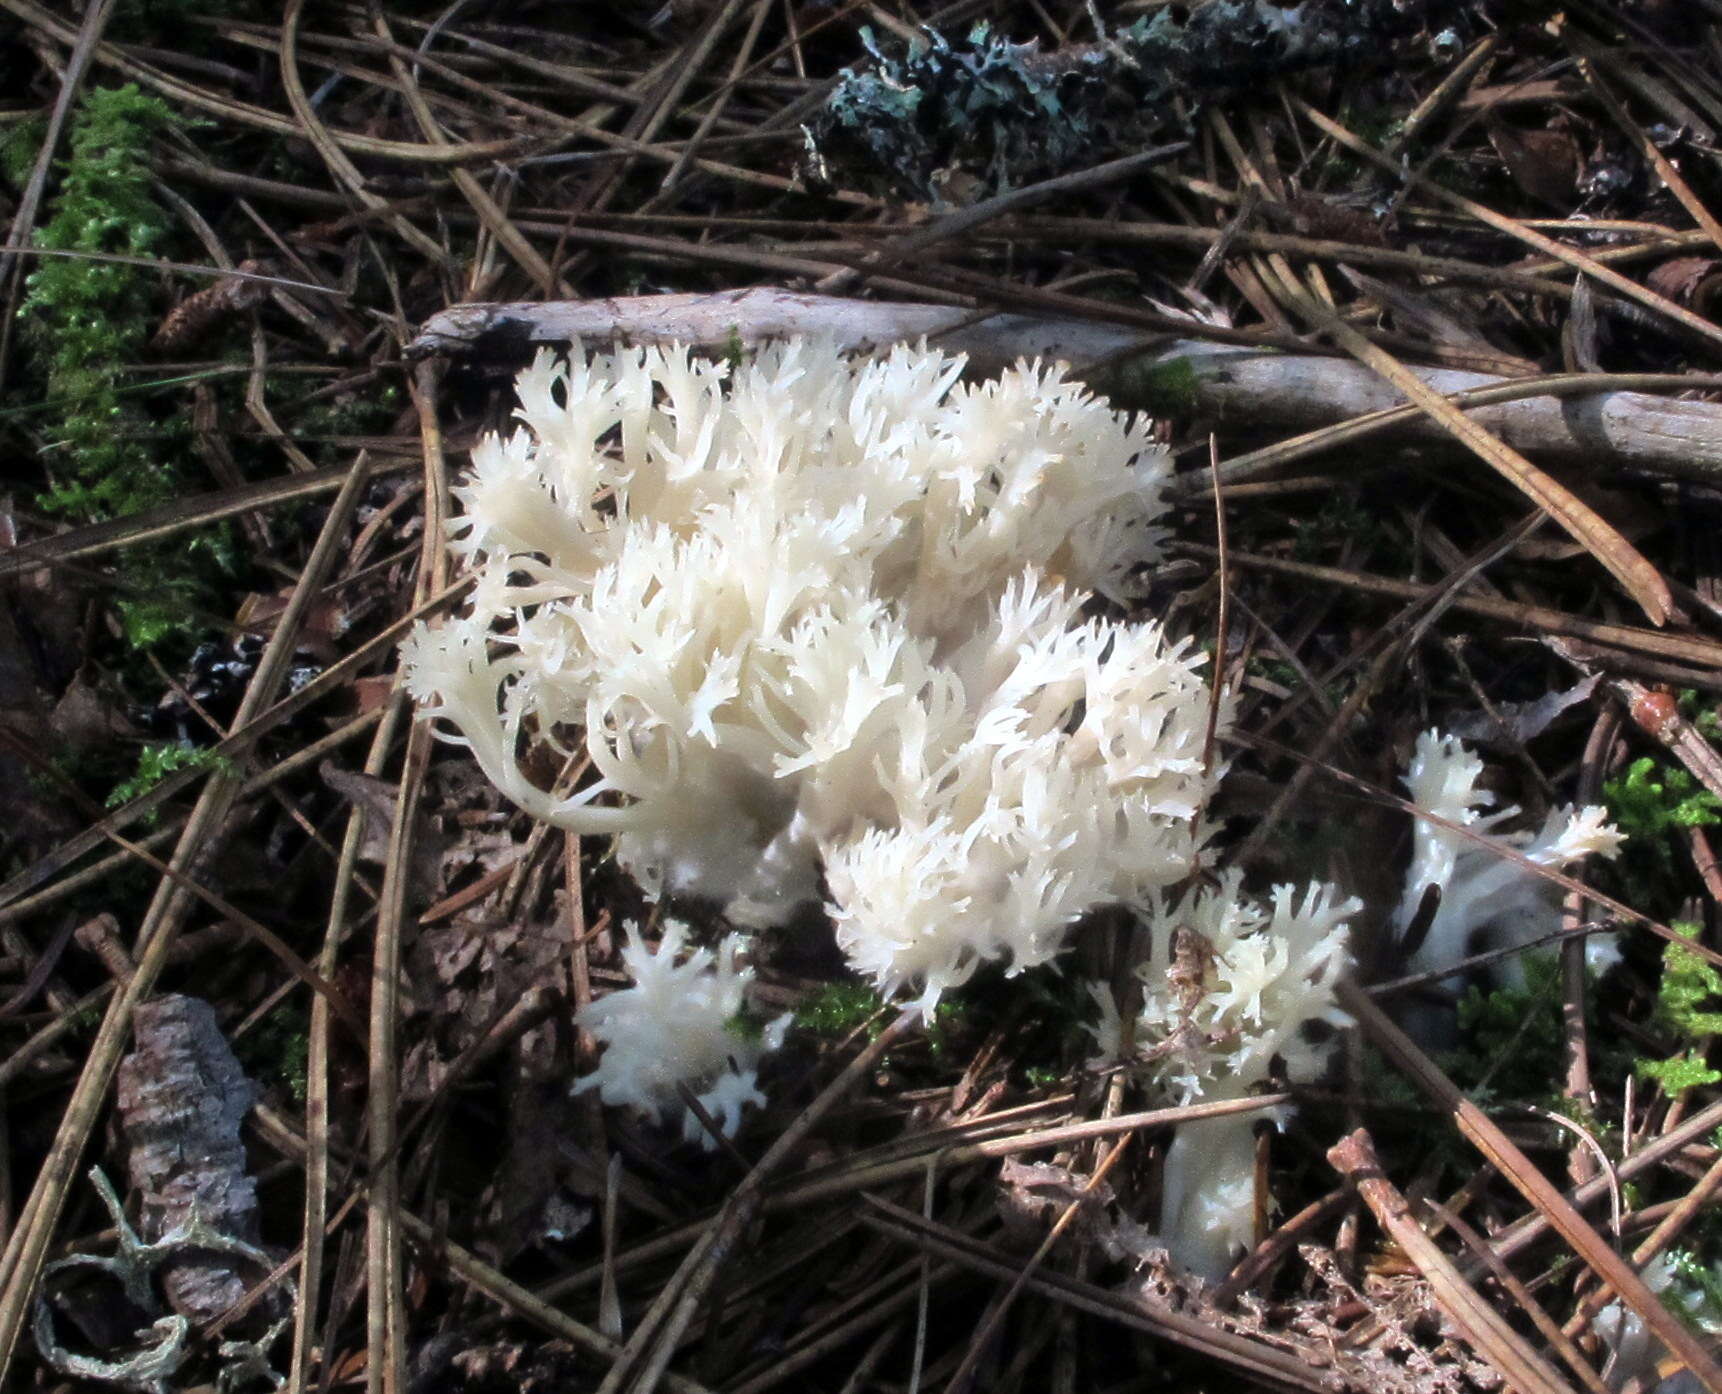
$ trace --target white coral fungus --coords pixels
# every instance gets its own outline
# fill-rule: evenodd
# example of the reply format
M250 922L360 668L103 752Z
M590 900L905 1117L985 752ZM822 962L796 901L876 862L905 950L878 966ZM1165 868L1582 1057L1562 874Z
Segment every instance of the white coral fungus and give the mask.
M1167 641L1158 625L1083 618L1091 593L1121 599L1140 564L1155 557L1166 461L1144 424L1112 411L1055 369L1021 366L984 385L959 382L962 359L918 348L854 363L829 346L794 340L733 369L674 348L634 350L568 364L543 353L519 379L521 429L476 449L455 547L480 574L467 615L413 636L404 653L408 687L428 712L452 722L497 786L534 814L580 833L618 833L617 855L649 889L716 898L738 924L780 924L825 881L841 946L884 992L918 985L925 1006L987 959L1009 958L1014 970L1051 960L1082 912L1175 883L1191 868L1210 780L1201 760L1209 693L1188 644ZM544 790L521 769L522 743L538 740L571 757L576 728L597 777L572 793Z
M1179 1104L1244 1099L1274 1078L1311 1083L1325 1070L1335 1028L1348 1022L1333 1000L1337 981L1349 964L1347 918L1362 908L1356 898L1340 901L1331 886L1276 886L1267 904L1243 894L1241 871L1224 871L1217 886L1193 890L1174 906L1150 906L1151 953L1136 970L1143 983L1143 1004L1134 1035L1139 1061L1159 1093ZM1259 1115L1243 1114L1182 1124L1166 1156L1161 1231L1172 1257L1202 1277L1222 1277L1238 1250L1253 1243L1255 1180L1253 1129ZM1102 1011L1100 1042L1116 1051L1120 1027L1109 993L1095 989Z
M1421 733L1404 780L1412 800L1420 809L1468 831L1471 836L1421 817L1415 820L1413 858L1394 923L1401 936L1414 924L1428 888L1439 887L1439 903L1423 937L1406 959L1403 970L1411 975L1448 967L1475 951L1523 945L1556 927L1552 908L1559 892L1544 877L1478 838L1520 813L1516 806L1485 813L1496 797L1477 785L1485 766L1460 740L1432 729ZM1606 821L1606 810L1596 805L1576 810L1570 806L1551 810L1538 830L1491 836L1490 840L1536 866L1563 869L1593 854L1613 857L1625 836ZM1507 958L1499 969L1501 980L1522 986L1523 970L1518 957Z
M597 1087L605 1104L631 1107L659 1122L682 1115L684 1137L712 1148L714 1140L683 1102L678 1087L685 1084L725 1135L734 1135L745 1107L766 1102L757 1087L757 1066L764 1053L780 1045L790 1019L785 1015L753 1037L736 1029L752 969L737 966L743 943L739 935L728 936L715 951L699 947L685 954L687 927L669 920L655 954L639 937L622 942L621 955L633 985L610 993L579 1011L575 1023L590 1030L605 1049L597 1069L577 1082L576 1093Z

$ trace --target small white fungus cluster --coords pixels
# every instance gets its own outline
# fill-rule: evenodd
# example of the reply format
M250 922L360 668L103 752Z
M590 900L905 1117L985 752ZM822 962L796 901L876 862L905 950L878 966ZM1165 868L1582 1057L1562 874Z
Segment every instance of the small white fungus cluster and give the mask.
M1342 1025L1346 1019L1334 1004L1334 986L1349 964L1345 920L1363 907L1356 899L1340 902L1330 887L1276 887L1267 905L1245 896L1235 869L1171 908L1149 904L1150 953L1137 970L1145 999L1134 1032L1133 1063L1161 1094L1180 1104L1245 1098L1276 1078L1293 1083L1316 1081L1326 1068L1333 1032L1312 1036L1311 1024ZM1599 807L1553 809L1538 830L1499 834L1493 830L1519 812L1510 807L1487 813L1495 797L1479 786L1485 764L1456 738L1431 730L1421 734L1404 780L1422 817L1414 819L1413 854L1394 924L1402 936L1418 916L1429 887L1440 888L1438 906L1421 941L1400 967L1407 975L1445 969L1477 949L1524 945L1554 928L1554 899L1547 881L1507 852L1536 865L1561 869L1595 853L1612 857L1623 838ZM1245 1114L1180 1125L1165 1161L1161 1232L1172 1256L1195 1273L1217 1280L1253 1241L1256 1189L1253 1137L1258 1115ZM1095 1033L1107 1058L1122 1055L1123 1026L1110 993L1095 987L1102 1019ZM1522 982L1522 964L1515 956L1502 962L1503 981ZM1433 1037L1433 1023L1408 1008L1411 1029Z
M685 1137L711 1148L715 1142L680 1097L684 1083L725 1135L735 1133L745 1107L766 1102L757 1085L757 1067L764 1054L779 1047L791 1018L785 1015L754 1036L736 1029L752 969L739 966L742 938L731 934L715 950L696 948L686 954L687 926L669 920L655 953L637 937L622 942L621 955L633 985L608 994L585 1007L576 1018L605 1048L598 1069L577 1082L576 1093L597 1087L605 1104L630 1107L658 1122L681 1115Z
M1243 893L1241 871L1222 872L1217 885L1195 889L1173 906L1149 905L1150 953L1136 968L1144 1002L1134 1028L1135 1058L1158 1094L1177 1104L1243 1099L1276 1079L1308 1083L1320 1079L1331 1053L1334 1030L1350 1020L1335 1006L1334 986L1349 966L1347 918L1362 908L1357 899L1340 900L1331 886L1276 886L1266 904ZM1262 1115L1247 1113L1181 1124L1165 1160L1161 1232L1170 1252L1184 1267L1213 1280L1223 1276L1239 1250L1253 1244L1256 1188L1253 1130ZM1094 988L1102 1019L1096 1033L1103 1054L1116 1059L1122 1052L1123 1025L1110 992Z
M1606 810L1598 806L1553 808L1539 829L1495 836L1492 829L1520 813L1515 806L1488 812L1496 796L1477 785L1485 766L1460 740L1432 729L1421 733L1404 780L1413 802L1422 810L1469 831L1472 837L1421 817L1415 820L1412 862L1394 924L1403 936L1417 918L1429 887L1439 888L1439 903L1426 931L1402 967L1407 975L1444 969L1474 952L1524 945L1554 928L1552 907L1559 890L1518 861L1477 840L1481 833L1535 865L1561 870L1593 854L1614 857L1625 836L1606 821ZM1508 985L1522 985L1523 967L1517 955L1502 960L1497 974Z
M478 577L465 615L414 635L404 653L407 686L426 711L452 724L497 786L534 815L581 833L615 833L618 857L648 889L717 899L737 924L780 924L824 887L840 943L855 967L888 994L910 987L926 1007L988 959L1030 968L1060 953L1072 922L1094 906L1141 899L1191 870L1210 778L1202 760L1209 694L1189 645L1167 641L1158 625L1084 618L1092 594L1122 598L1137 566L1155 556L1166 459L1145 425L1112 411L1056 369L1020 367L982 385L961 383L962 359L918 348L853 362L826 345L792 340L736 367L652 348L569 362L544 354L518 379L522 428L475 449L456 545ZM594 772L573 791L543 788L521 765L534 742Z

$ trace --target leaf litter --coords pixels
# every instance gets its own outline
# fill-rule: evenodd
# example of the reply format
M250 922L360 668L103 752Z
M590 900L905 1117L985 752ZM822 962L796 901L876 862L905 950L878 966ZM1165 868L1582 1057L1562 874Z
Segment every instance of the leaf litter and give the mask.
M1093 1141L1034 1143L1036 1132L1143 1107L1128 1078L1097 1069L1068 982L980 980L955 1009L895 1041L756 1199L742 1179L888 1016L851 983L841 1025L797 1030L764 1083L770 1103L726 1149L695 1150L567 1088L593 1061L573 1014L622 985L614 925L659 923L598 842L536 833L448 750L409 778L388 631L412 610L436 471L505 420L520 347L506 335L416 369L399 350L423 322L461 301L524 301L556 284L626 320L631 295L778 287L1025 317L1050 314L1270 347L1317 374L1334 346L1388 374L1474 366L1509 379L1576 369L1595 382L1563 409L1597 445L1591 478L1549 462L1531 494L1578 525L1491 555L1526 512L1518 490L1432 436L1388 433L1230 484L1223 465L1281 437L1163 368L1160 430L1190 483L1176 529L1198 574L1214 567L1209 432L1219 434L1228 585L1245 618L1226 654L1243 731L1278 743L1227 749L1234 777L1213 813L1243 842L1309 750L1386 793L1428 723L1501 748L1502 799L1536 809L1599 791L1647 756L1708 772L1718 731L1716 482L1623 461L1608 410L1707 412L1716 392L1709 150L1722 100L1702 59L1711 21L1662 5L1282 7L1226 0L1191 6L835 10L818 4L615 5L611 22L322 5L183 8L201 57L175 59L151 10L120 5L100 36L12 0L35 45L13 62L29 120L124 80L197 109L206 123L151 146L175 263L274 279L151 273L145 360L115 369L127 433L185 463L172 499L133 520L50 517L33 502L67 476L31 339L0 346L0 427L29 484L14 487L6 546L35 561L0 580L7 877L0 904L0 990L41 982L2 1030L14 1229L0 1289L0 1361L39 1370L28 1328L55 1263L122 1219L140 1251L160 1240L159 1179L124 1126L141 1064L113 1073L128 1031L145 1052L164 1003L206 1001L205 1055L282 1020L305 1049L304 1103L270 1069L251 1087L211 1064L186 1119L247 1117L200 1152L229 1179L256 1177L257 1210L222 1231L281 1265L238 1264L259 1330L290 1304L300 1324L259 1357L298 1379L471 1390L588 1380L608 1388L886 1388L963 1376L991 1388L1087 1388L1098 1371L1155 1386L1497 1389L1505 1353L1450 1324L1433 1281L1339 1192L1322 1154L1360 1120L1414 1208L1431 1198L1498 1241L1539 1212L1485 1174L1456 1131L1359 1037L1285 1131L1256 1139L1271 1201L1238 1292L1195 1285L1155 1245L1165 1129L1141 1129L1099 1188ZM1491 1100L1555 1104L1634 1177L1621 1222L1635 1236L1678 1209L1714 1160L1715 1085L1666 1090L1635 1067L1712 1049L1655 1010L1667 956L1647 935L1605 979L1558 973L1563 1078L1490 1075ZM1308 776L1250 874L1324 876L1363 893L1407 854L1409 827ZM365 1096L389 1033L357 1030L391 896L405 909L394 1053L400 1172L392 1231L368 1209ZM1706 827L1645 818L1668 843L1653 884L1627 859L1598 888L1716 940L1716 870ZM762 940L753 992L763 1015L818 1002L828 1024L835 965L810 922L790 949ZM126 627L163 537L203 569L151 662L131 649ZM234 762L181 766L99 826L94 815L149 743L219 740ZM1505 1257L1558 1322L1580 1308L1585 1271L1564 1240ZM1034 204L1007 197L1150 141L1191 142L1150 169ZM224 1331L189 1330L157 1367L270 1382ZM1591 1181L1590 1149L1506 1109L1515 1142L1559 1185ZM1539 1329L1428 1207L1424 1228L1533 1346ZM169 1308L151 1276L140 1307L79 1335L100 1365ZM1076 1216L985 1351L971 1337L1070 1206ZM1172 568L1154 601L1210 640L1216 594ZM1128 924L1086 930L1070 973L1104 978L1129 961ZM1708 1211L1690 1206L1669 1242L1692 1275L1722 1270ZM46 216L64 147L47 155L40 195L5 175L16 248ZM1678 747L1608 717L1638 692L1679 705ZM869 1195L924 1215L982 1249L857 1220ZM63 1157L68 1146L134 1185L105 1219ZM335 1011L244 927L247 917L327 975ZM62 931L109 912L127 952L98 956ZM1703 1331L1720 1316L1691 1277L1665 1298ZM172 838L199 899L136 858ZM1528 645L1552 616L1592 627L1583 648ZM882 251L971 207L978 220L893 258ZM1200 63L1220 32L1246 52L1230 83ZM1391 945L1363 942L1361 979L1395 977ZM318 98L297 107L274 64L284 55ZM326 1186L306 1268L306 1176ZM419 790L407 839L394 827L402 783ZM210 933L225 947L185 958L168 941ZM655 1297L689 1304L679 1326L649 1320ZM1443 583L1486 605L1423 608ZM1141 1322L1190 1314L1211 1341ZM1582 1359L1605 1368L1608 1343L1576 1329ZM716 912L692 903L675 911L715 939ZM3 253L12 308L29 259ZM1193 66L1154 66L1170 33ZM210 452L175 434L199 410ZM721 1216L725 1262L701 1257ZM1022 140L1044 118L1069 140Z

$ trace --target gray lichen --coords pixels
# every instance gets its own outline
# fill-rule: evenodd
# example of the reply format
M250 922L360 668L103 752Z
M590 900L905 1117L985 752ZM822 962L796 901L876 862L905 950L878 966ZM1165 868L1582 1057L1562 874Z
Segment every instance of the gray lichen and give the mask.
M132 1226L110 1181L98 1167L88 1174L116 1230L113 1254L75 1254L46 1265L34 1310L33 1333L38 1352L49 1367L67 1376L154 1394L171 1394L173 1378L187 1361L190 1321L179 1313L162 1314L137 1332L139 1347L125 1355L76 1353L64 1344L56 1330L55 1295L68 1275L98 1275L115 1284L126 1302L147 1316L160 1310L157 1285L165 1269L192 1256L222 1256L246 1264L258 1277L270 1270L273 1261L263 1249L207 1225L193 1209L178 1225L154 1241L144 1241ZM289 1322L283 1317L255 1341L229 1341L219 1348L223 1391L262 1380L279 1389L286 1380L268 1364L267 1351ZM288 1306L292 1304L292 1283L286 1282Z
M1182 121L1175 98L1196 102L1241 92L1271 77L1338 62L1378 62L1392 53L1385 41L1462 28L1467 7L1458 0L1306 0L1291 6L1272 0L1212 0L1198 7L1166 6L1101 40L1044 52L1034 42L1016 43L980 22L959 42L933 31L901 57L891 56L865 28L860 35L870 61L844 72L822 111L804 130L807 152L803 173L816 188L850 182L937 204L966 201L953 187L980 198L1125 152Z

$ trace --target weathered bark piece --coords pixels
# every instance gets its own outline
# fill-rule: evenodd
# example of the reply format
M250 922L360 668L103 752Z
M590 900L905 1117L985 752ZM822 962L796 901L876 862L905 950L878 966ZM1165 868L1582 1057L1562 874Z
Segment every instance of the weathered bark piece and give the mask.
M711 294L663 295L570 302L455 305L426 321L409 349L416 357L442 353L516 367L541 345L685 342L715 353L794 335L829 336L850 352L875 352L895 343L922 339L969 355L977 372L990 373L1021 358L1069 361L1122 405L1250 428L1311 430L1368 413L1407 405L1401 394L1372 370L1349 360L1187 340L1168 340L1122 324L1043 316L983 313L942 305L864 301L762 288ZM1618 390L1579 395L1531 397L1472 409L1473 418L1516 450L1554 463L1610 470L1638 470L1714 483L1722 480L1722 406ZM1442 394L1511 385L1511 379L1449 369L1415 368L1417 375ZM1396 428L1401 437L1448 445L1449 434L1420 414Z
M248 1174L239 1129L257 1094L220 1030L213 1007L199 998L166 994L138 1006L135 1016L136 1049L119 1064L117 1087L121 1125L130 1149L129 1177L143 1198L139 1229L150 1243L196 1223L221 1235L255 1246L260 1236L255 1182ZM225 1313L260 1274L237 1269L232 1254L201 1252L162 1263L163 1289L174 1311L201 1323Z

